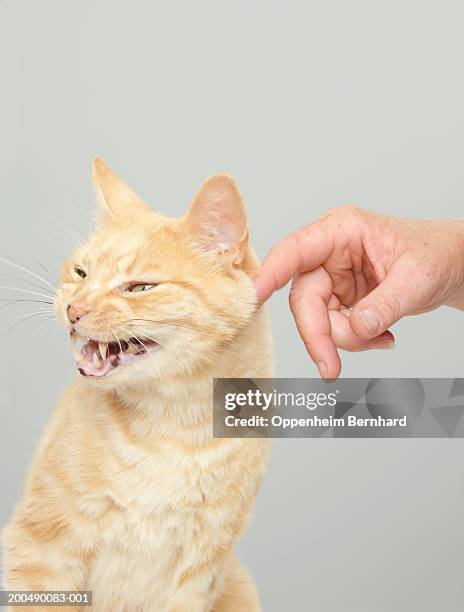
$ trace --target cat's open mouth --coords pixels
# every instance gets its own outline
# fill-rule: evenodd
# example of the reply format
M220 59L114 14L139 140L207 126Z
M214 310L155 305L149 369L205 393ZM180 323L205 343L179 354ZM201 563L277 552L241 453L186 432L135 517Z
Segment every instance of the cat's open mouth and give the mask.
M71 338L76 366L79 371L83 376L94 377L102 377L113 371L120 366L127 365L150 353L150 352L159 345L153 340L134 338L106 343L89 338L84 338L72 333Z

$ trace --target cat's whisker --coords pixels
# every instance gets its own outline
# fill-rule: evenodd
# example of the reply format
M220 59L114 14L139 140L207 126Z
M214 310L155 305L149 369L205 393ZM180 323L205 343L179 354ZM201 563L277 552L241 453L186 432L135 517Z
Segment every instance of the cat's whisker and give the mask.
M41 285L20 277L13 275L7 274L3 274L0 276L2 276L22 282L28 284L28 285L33 287L38 288L49 293L54 296L56 296L56 292L55 291Z
M6 319L7 322L16 320L20 318L26 318L30 316L35 316L41 314L50 314L52 313L48 310L43 309L45 310L36 310L32 312L30 312L20 313L15 316Z
M78 246L82 243L82 238L79 237L73 232L64 225L61 222L61 227L72 237Z
M82 206L82 201L76 192L69 184L63 183L62 185L66 190L68 195L71 199L75 208L79 209L79 211L82 215L82 219L85 223L86 227L86 232L90 233L95 230L92 226L88 216L84 210ZM60 224L64 227L62 223Z
M56 285L56 281L53 276L49 270L42 262L37 260L36 263L43 271L47 276L55 294L57 290L58 292L58 288Z
M54 240L54 244L59 246L58 252L62 255L67 259L71 252L75 251L78 245L73 242L71 242L69 238L61 235L53 229L40 226L39 229L52 233L52 239Z
M155 362L154 356L152 352L152 350L151 352L140 338L137 338L137 339L144 348L147 354L153 362L154 364Z
M0 312L4 310L10 306L13 306L20 303L27 307L30 304L44 304L51 307L46 310L51 314L53 314L53 302L47 302L44 300L0 300L0 302L7 302L0 307Z
M37 260L36 263L43 271L47 276L51 285L52 285L55 296L58 289L56 281L53 276L50 272L48 268L40 261Z
M138 339L147 351L150 356L153 360L154 362L155 358L154 354L150 351L148 351L148 349L141 339ZM163 348L163 344L147 335L146 338L155 342L162 348Z
M16 321L16 323L6 330L3 334L3 336L5 336L22 323L26 322L26 321L39 316L43 316L48 318L49 321L55 317L51 316L49 312L37 312L35 313L29 314L25 316L22 316L19 321ZM15 318L9 320L11 321L15 320L19 317L15 317Z
M155 321L151 322L153 327L157 326L161 328L168 328L183 329L191 331L193 325L187 325L176 323ZM125 321L127 325L127 323L134 327L140 327L145 329L148 325L141 323L134 323ZM199 335L208 335L208 333L198 326L195 333Z
M55 291L57 290L56 286L51 283L44 278L40 275L20 265L5 258L1 256L0 257L0 261L1 261L19 269L33 276L37 279L43 282Z
M121 354L123 351L123 350L120 339L115 332L115 336L119 346Z
M135 338L138 340L139 338L133 334L130 330L119 324L118 325L117 327L128 335L127 341L128 341L129 343L131 338Z
M151 336L145 333L144 335L144 339L145 338L152 341L160 345L159 346L163 347L165 345L157 339L156 340Z
M33 328L32 326L31 332L34 332L45 323L45 324L49 324L49 328L51 328L56 321L54 317L46 319L44 319L40 320ZM45 331L45 328L44 330L41 331Z
M142 344L147 351L149 350L143 342L142 338L146 340L150 340L161 346L162 346L158 339L155 340L153 337L146 333L144 333L142 337L136 336L133 337Z
M168 319L156 319L137 318L127 319L126 322L137 321L147 322L151 322L155 323L168 321L174 323L178 321L185 321L186 319L182 317L178 316L180 317L174 318L175 317Z
M158 320L146 319L129 319L123 323L136 326L141 326L144 324L150 324L166 326L178 327L182 327L190 329L192 324L185 324L180 322L173 319Z
M113 319L112 318L108 320L106 335L106 345L110 344L110 333L113 338L115 335L112 330L112 323ZM100 348L100 353L104 360L106 357L107 348L106 346L105 352L105 356L101 351L101 349ZM119 342L120 350L122 350L121 344Z
M116 327L125 333L129 335L129 338L125 341L134 346L138 346L136 343L132 342L131 338L136 339L145 349L147 354L153 361L155 363L153 354L152 353L139 337L134 336L130 331L121 326L117 325ZM112 329L111 331L113 336L115 337L119 345L121 353L123 351L121 344L121 341L117 333ZM143 336L155 342L161 346L161 344L156 340L147 335Z
M147 347L139 337L133 335L129 330L124 327L120 325L117 326L121 329L131 337L135 338L136 340L140 342L145 349L146 350L146 354L153 360L153 363L155 363L154 356L152 352ZM143 336L149 339L158 344L160 343L152 338L151 338L147 335ZM132 342L131 342L130 338L129 338L128 342L136 346L136 344Z
M10 286L0 285L0 289L17 291L34 295L45 298L50 298L50 295L48 295L44 294L18 287Z
M131 331L120 325L117 326L121 329L126 333L140 341L141 341L141 337L134 335ZM154 338L144 331L142 337L157 343L161 345L159 341L159 340Z
M74 249L78 246L80 242L76 239L75 238L71 239L70 237L66 235L61 233L61 232L54 228L43 226L39 226L39 229L49 232L62 239L67 247L69 248L70 247Z
M1 298L0 302L6 302L6 304L0 308L0 311L8 306L20 303L36 303L47 304L51 306L53 306L53 302L52 302L45 300L23 299L9 299L5 298L5 299ZM52 310L52 308L49 309Z
M50 271L46 268L44 264L39 261L37 261L37 265L47 274L50 280L53 280Z
M144 333L142 337L146 339L150 340L159 344L160 344L158 339L153 338L152 336L145 332ZM140 340L141 339L136 336L135 337Z
M156 324L156 326L165 327L182 327L187 328L190 326L184 325L177 325L172 323L162 322L152 322L151 325L153 328ZM146 328L148 324L138 323L134 323L130 322L129 325L136 327Z

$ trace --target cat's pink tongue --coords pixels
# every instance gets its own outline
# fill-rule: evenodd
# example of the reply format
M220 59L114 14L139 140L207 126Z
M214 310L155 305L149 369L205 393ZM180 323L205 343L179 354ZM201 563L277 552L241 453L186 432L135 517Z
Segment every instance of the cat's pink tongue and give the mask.
M118 364L111 363L110 358L105 359L104 361L100 361L99 367L96 367L92 359L86 358L75 363L79 371L83 376L87 376L100 377L104 376L116 368Z

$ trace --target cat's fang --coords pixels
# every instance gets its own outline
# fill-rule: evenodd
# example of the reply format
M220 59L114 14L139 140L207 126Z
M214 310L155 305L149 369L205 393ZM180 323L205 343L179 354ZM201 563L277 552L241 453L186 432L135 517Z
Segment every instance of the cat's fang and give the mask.
M93 354L93 364L96 369L100 369L101 365L102 365L95 351Z
M87 339L82 338L78 336L74 336L76 349L78 353L83 355L83 350L85 346L87 343Z
M101 356L104 361L107 357L108 345L107 343L99 342L99 351Z
M71 338L73 353L74 358L77 362L83 359L82 353L81 352L78 347L76 338L77 337L73 336Z

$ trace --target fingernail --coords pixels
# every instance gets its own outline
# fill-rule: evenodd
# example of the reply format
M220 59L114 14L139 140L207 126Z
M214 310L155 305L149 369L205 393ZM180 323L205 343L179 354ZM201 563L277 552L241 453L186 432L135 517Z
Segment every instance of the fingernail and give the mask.
M367 308L367 309L360 311L359 316L361 320L370 334L375 334L379 328L381 324L381 322L375 310L371 308Z
M323 362L319 362L318 365L319 372L321 377L324 381L327 381L328 377L328 372L327 365Z
M382 340L377 343L376 342L375 348L379 350L383 350L394 349L396 346L395 341L391 339L386 339L388 340Z

